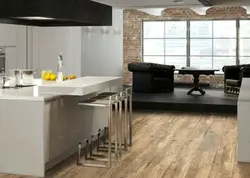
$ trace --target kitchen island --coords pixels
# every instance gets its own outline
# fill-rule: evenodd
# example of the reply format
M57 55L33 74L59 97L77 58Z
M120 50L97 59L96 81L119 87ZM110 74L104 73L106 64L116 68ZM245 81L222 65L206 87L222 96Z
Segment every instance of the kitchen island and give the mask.
M77 151L77 146L79 142L90 137L92 134L96 133L98 129L107 126L107 118L108 110L105 108L96 108L86 107L82 108L77 105L79 101L95 95L100 92L114 89L121 86L122 82L120 77L83 77L74 80L66 81L60 83L52 82L45 82L41 80L36 80L36 86L32 87L15 89L0 89L0 173L19 174L40 177L44 177L45 171L57 164Z
M238 162L245 162L250 163L250 128L249 130L250 121L249 117L250 113L250 78L243 78L242 81L240 92L238 99L238 105L237 103L238 111L237 116L238 134L237 143L238 141L237 150L237 158Z

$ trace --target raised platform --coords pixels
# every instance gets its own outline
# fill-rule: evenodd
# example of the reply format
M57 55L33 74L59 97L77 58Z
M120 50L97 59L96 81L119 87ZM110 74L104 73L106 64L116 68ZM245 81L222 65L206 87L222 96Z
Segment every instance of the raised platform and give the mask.
M173 110L182 111L205 112L228 113L237 113L237 101L238 97L225 94L222 89L203 89L207 92L204 96L198 95L198 92L191 95L187 95L187 91L191 88L175 88L175 91L172 93L133 93L133 110L143 110L147 109L154 110Z

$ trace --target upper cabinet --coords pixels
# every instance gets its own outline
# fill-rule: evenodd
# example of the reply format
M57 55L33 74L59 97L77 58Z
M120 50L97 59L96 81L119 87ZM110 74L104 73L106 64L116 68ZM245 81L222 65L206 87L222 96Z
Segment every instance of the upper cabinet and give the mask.
M4 67L6 72L11 69L16 68L26 68L26 54L27 50L26 45L27 45L26 41L27 37L26 32L26 26L17 25L5 24L0 24L0 47L4 47L3 48L6 54L5 65Z
M6 24L0 24L0 46L15 46L17 45L18 37L19 39L20 29L22 32L22 28L25 32L25 27L23 26L14 25ZM26 33L22 34L25 35L25 34Z
M32 61L31 68L38 70L36 71L47 70L51 70L56 73L58 60L58 55L62 55L64 59L64 71L66 75L74 74L81 77L81 27L32 27L32 45L29 51L33 53L31 59ZM36 76L39 77L40 73Z

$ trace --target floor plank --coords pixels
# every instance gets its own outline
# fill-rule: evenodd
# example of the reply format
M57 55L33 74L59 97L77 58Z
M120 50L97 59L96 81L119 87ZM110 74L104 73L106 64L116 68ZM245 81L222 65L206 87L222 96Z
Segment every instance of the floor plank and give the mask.
M50 170L46 175L47 178L81 178L85 177L90 178L250 178L250 164L237 163L236 156L237 132L237 121L235 116L225 116L206 114L183 113L177 112L142 112L134 114L133 125L133 148L127 153L123 157L121 161L114 163L111 169L106 169L79 167L75 165L75 158L70 158L63 163ZM31 178L33 177L8 175L1 174L0 178Z
M225 126L225 118L220 117L222 118L213 118L210 127L204 135L203 140L198 148L196 152L196 154L190 166L186 175L185 174L185 178L195 178L208 177L218 148Z
M237 135L236 118L228 117L226 123L224 133L222 133L222 136L219 148L217 151L214 162L213 163L212 168L210 172L209 178L227 178L225 177L231 178L233 174L234 163L235 159L235 151L236 151L235 147L236 143Z
M172 161L170 167L166 169L163 175L160 176L163 177L183 177L187 171L192 160L195 155L196 151L203 140L204 136L209 128L212 122L212 120L211 118L206 116L206 117L201 118L199 125L195 128L193 132L187 139L185 143L181 149L180 150L178 154Z
M190 115L184 115L186 116L182 116L183 118L188 120L188 121L181 125L180 129L179 129L174 132L171 130L169 130L171 137L163 139L158 145L157 150L157 154L153 155L154 159L151 163L149 167L141 174L140 178L149 177L160 177L161 173L162 175L166 169L171 163L174 158L178 153L180 149L185 142L188 136L192 133L194 128L196 127L200 120L201 116L199 115L196 117L190 117ZM155 150L155 148L152 149Z

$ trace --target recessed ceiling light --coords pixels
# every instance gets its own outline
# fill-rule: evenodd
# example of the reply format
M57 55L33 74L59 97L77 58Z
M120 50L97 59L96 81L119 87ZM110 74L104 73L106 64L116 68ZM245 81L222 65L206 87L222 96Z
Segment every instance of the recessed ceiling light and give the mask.
M183 3L185 1L183 0L173 0L174 3Z
M12 17L18 19L32 20L54 20L54 18L43 17L37 16L33 16L35 17Z

